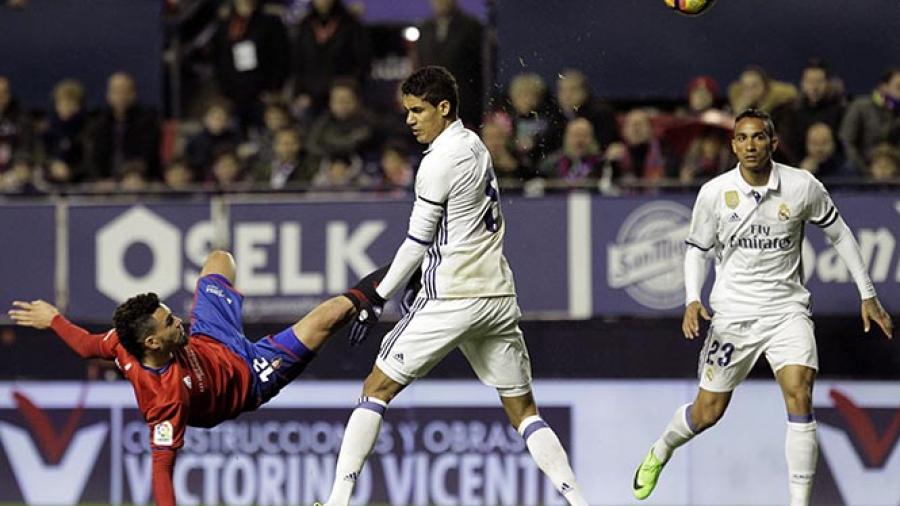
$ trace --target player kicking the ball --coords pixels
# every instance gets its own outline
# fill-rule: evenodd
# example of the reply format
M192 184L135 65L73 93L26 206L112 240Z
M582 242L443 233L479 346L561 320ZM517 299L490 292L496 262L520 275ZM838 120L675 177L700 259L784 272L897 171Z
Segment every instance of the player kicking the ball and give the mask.
M176 451L182 447L186 425L208 428L264 404L302 372L333 332L353 317L388 269L382 268L366 277L345 294L325 301L291 327L252 344L243 334L241 310L243 297L234 287L235 267L232 255L216 250L205 262L196 286L189 338L178 317L152 293L134 296L118 307L113 318L115 328L103 334L92 334L66 320L55 307L43 301L16 302L9 314L16 324L41 329L50 328L82 357L112 359L133 387L138 405L149 427L152 453L152 480L156 503L161 506L176 505L172 480Z
M421 265L421 289L409 312L384 338L372 371L363 384L363 396L348 420L336 466L335 480L327 506L346 506L350 500L355 482L375 444L388 403L413 380L424 376L454 348L460 349L482 382L497 389L508 418L524 439L534 461L571 505L587 505L573 474L566 453L555 433L540 417L531 390L531 364L518 322L520 316L512 274L502 250L505 225L500 210L499 194L490 156L477 134L464 128L457 116L458 96L455 78L443 67L425 67L414 72L402 85L402 100L407 113L407 122L418 142L429 145L418 171L415 184L416 197L409 223L408 236L399 248L389 270L364 309L374 323L386 299L399 290ZM367 325L359 325L354 337L364 339Z
M855 239L822 184L808 172L771 161L778 143L769 114L749 108L736 117L732 148L739 161L738 167L704 184L696 198L685 257L686 307L681 330L687 340L699 336L701 318L711 320L700 298L707 269L706 256L715 255L716 277L709 301L714 314L699 360L699 390L692 404L680 406L635 473L632 492L637 499L646 499L656 486L660 473L674 451L723 417L734 389L743 381L759 357L765 354L781 388L788 413L785 449L789 479L790 506L809 505L818 452L812 401L813 382L819 365L810 311L810 294L802 284L801 251L804 224L809 222L822 229L852 275L862 299L861 312L865 332L874 320L890 339L893 329L891 319L878 300Z

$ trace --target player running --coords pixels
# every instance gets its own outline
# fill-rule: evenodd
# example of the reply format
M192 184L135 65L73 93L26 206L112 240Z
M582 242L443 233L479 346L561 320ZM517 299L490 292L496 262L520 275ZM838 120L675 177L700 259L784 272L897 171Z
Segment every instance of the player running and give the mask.
M176 505L172 477L177 450L182 447L186 426L209 428L262 405L300 374L332 334L355 315L363 300L371 296L377 283L388 269L382 268L367 276L346 293L323 302L293 326L253 343L243 335L241 310L243 297L234 286L235 266L232 256L224 251L215 251L206 259L196 286L189 338L178 317L152 292L135 296L118 306L113 317L114 328L103 334L92 334L70 322L51 304L40 300L29 302L16 301L9 315L19 325L41 329L50 328L82 357L113 359L125 378L132 384L138 405L149 427L152 456L152 476L154 496L158 506Z
M327 502L328 506L347 506L357 478L375 444L388 403L413 380L424 376L452 350L458 346L482 382L496 388L512 426L518 429L536 463L571 505L588 505L577 484L566 453L555 433L540 417L531 390L531 363L518 322L520 316L512 274L503 252L504 223L491 158L477 134L465 128L457 117L458 93L455 78L443 67L425 67L414 72L402 85L402 100L407 113L407 122L419 144L428 144L415 181L416 196L405 241L400 245L389 270L364 309L371 317L366 323L374 323L385 300L391 297L421 265L421 289L409 312L384 339L371 374L364 381L362 399L349 417L337 463L333 488ZM356 339L364 339L368 326L359 324L352 335Z
M821 228L853 276L862 300L861 313L865 332L874 320L890 339L893 331L891 319L879 302L853 234L839 214L824 186L809 172L773 162L771 157L778 145L770 115L750 108L736 117L732 148L739 161L738 167L704 184L696 198L685 257L686 307L681 330L687 340L699 336L700 318L711 320L700 298L707 270L706 257L715 255L716 280L709 299L714 315L699 359L699 390L693 402L678 409L637 470L633 482L634 497L645 500L655 488L661 472L674 450L717 422L723 416L734 390L745 378L761 355L765 354L781 388L787 411L786 455L791 506L809 505L818 452L811 393L819 361L810 313L810 294L803 285L801 258L804 225L808 222Z

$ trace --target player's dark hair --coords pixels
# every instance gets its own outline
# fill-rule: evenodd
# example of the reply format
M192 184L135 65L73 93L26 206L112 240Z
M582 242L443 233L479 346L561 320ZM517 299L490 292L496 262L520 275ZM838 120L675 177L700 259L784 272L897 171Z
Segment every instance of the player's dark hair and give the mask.
M735 119L734 126L735 124L735 129L740 121L745 118L754 118L762 120L764 123L764 131L771 140L775 137L775 127L770 114L762 110L753 108L748 108L739 114Z
M153 317L154 312L160 307L160 301L156 293L146 293L131 297L116 308L113 318L113 322L121 344L131 354L140 361L144 358L145 351L142 343L146 337L153 333L156 327L156 323Z
M436 107L444 100L448 101L450 106L450 116L456 119L458 112L459 94L456 79L446 68L439 66L426 66L415 71L404 81L401 87L402 94L415 96L431 104Z

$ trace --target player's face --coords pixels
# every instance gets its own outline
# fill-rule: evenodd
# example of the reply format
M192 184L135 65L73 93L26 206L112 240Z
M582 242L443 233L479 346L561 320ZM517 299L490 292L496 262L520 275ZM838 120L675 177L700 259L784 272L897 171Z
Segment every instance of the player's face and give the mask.
M777 146L777 139L769 136L765 129L765 122L758 118L747 117L740 120L735 127L732 143L732 148L740 163L742 168L752 171L761 171L767 169L771 162L772 154Z
M183 346L187 343L187 336L182 323L182 319L174 315L166 305L161 304L159 308L154 312L153 317L157 323L157 328L151 338L155 339L160 350L165 351L170 351Z
M407 112L406 121L417 141L422 144L430 144L446 127L450 121L447 116L449 112L450 106L448 101L442 101L436 106L414 95L403 95L402 99L403 105Z

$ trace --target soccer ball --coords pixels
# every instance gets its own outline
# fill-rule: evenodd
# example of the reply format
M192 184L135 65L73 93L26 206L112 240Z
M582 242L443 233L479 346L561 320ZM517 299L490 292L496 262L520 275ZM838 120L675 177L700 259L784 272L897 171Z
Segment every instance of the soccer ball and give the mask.
M667 6L681 13L689 15L699 15L710 7L716 0L664 0Z

